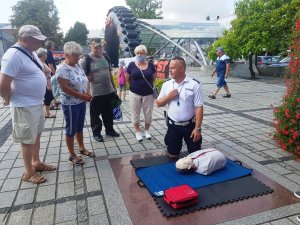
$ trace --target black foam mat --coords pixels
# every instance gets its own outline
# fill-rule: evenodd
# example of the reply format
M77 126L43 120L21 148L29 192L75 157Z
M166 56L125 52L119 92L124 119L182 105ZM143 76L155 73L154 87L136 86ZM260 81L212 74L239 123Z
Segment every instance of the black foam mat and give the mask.
M234 202L267 194L274 192L272 189L261 182L257 180L250 175L245 177L240 178L212 185L196 189L199 195L198 199L198 203L192 206L180 209L174 209L164 201L162 197L153 197L156 203L163 215L167 217L176 216L208 208Z

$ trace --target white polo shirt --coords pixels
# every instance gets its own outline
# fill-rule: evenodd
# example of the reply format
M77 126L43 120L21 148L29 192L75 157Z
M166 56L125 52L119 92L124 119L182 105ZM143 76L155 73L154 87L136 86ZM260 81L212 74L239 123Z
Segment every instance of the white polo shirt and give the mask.
M179 84L173 79L166 81L162 86L158 99L164 97L171 91L174 89L177 89L179 93L179 96L168 103L168 117L177 122L180 122L189 120L195 116L195 108L199 106L203 106L203 94L200 82L198 82L191 78L186 76L184 80Z
M30 58L20 51L14 48L9 48L5 53L2 58L1 63L1 73L5 74L13 78L11 85L11 90L10 105L14 107L22 107L35 106L41 104L44 98L45 93L46 89L46 78L44 73L38 67ZM35 58L39 61L39 60L35 52L33 54ZM16 46L21 47L18 43Z

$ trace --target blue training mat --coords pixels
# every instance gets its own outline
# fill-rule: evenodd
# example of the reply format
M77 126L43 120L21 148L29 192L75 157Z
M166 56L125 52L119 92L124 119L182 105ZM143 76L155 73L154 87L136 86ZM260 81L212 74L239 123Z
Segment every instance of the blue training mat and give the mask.
M206 176L196 173L196 172L188 174L182 174L176 171L175 162L168 163L136 169L136 174L147 188L151 194L155 196L159 196L163 195L163 191L169 188L181 185L186 184L195 189L213 184L231 180L252 174L252 170L244 167L228 159L226 167L211 174Z

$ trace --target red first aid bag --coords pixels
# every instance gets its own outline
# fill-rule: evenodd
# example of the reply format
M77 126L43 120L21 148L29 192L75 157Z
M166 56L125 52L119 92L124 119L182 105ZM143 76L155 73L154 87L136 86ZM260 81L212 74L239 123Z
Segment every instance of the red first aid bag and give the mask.
M188 185L181 185L176 187L175 187L165 190L165 195L164 200L175 209L186 207L197 203L198 201L198 193Z

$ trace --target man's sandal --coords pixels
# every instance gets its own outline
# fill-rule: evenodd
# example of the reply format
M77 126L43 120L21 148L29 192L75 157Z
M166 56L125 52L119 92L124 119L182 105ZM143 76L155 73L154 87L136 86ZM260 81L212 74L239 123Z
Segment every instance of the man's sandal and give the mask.
M29 182L35 184L40 184L46 182L47 180L46 178L39 174L27 175L23 174L22 178L21 179L22 181Z
M70 156L69 158L69 162L73 164L74 165L83 165L84 163L84 161L82 160L83 159L77 156Z
M42 163L38 166L34 167L34 170L37 172L49 171L53 171L56 170L56 167L54 166Z
M79 154L82 155L88 156L94 158L95 156L96 155L91 152L85 149L82 150L79 150Z

